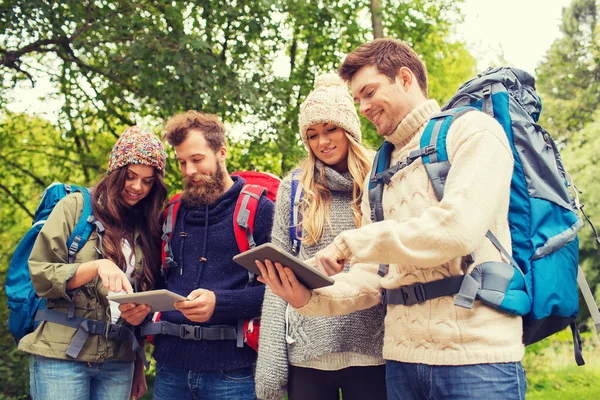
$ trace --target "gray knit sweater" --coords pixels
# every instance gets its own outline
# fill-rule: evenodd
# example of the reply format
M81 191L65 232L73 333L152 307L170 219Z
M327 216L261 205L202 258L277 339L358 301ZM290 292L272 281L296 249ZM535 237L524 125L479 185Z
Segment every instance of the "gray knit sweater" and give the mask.
M297 313L282 300L267 288L262 309L260 339L255 381L257 398L267 400L280 400L287 390L288 364L319 369L333 370L358 365L380 365L385 362L382 358L383 332L383 308L379 306L366 310L358 311L345 316L329 317L306 317ZM342 231L355 228L351 207L353 182L349 173L341 174L319 162L316 169L325 168L325 178L332 197L330 208L330 218L331 228L326 223L324 234L319 242L310 246L302 245L298 257L303 260L310 258L317 252L331 243L336 235ZM291 174L283 180L278 192L274 222L271 242L291 253L292 243L290 236Z

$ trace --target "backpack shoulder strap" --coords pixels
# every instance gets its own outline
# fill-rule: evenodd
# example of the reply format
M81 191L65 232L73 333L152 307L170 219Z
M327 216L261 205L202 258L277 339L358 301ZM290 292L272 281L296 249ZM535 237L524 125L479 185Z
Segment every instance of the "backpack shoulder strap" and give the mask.
M261 186L252 184L245 184L240 193L237 200L234 212L233 222L234 234L240 253L244 252L256 246L253 235L255 217L261 197L267 195L267 189ZM237 323L236 340L236 347L241 348L244 343L244 319L238 319ZM248 269L248 280L246 287L252 285L255 279L255 274Z
M260 198L268 192L264 187L257 185L247 184L242 188L235 207L233 222L234 232L237 244L240 252L244 252L256 246L253 235L254 227L254 222Z
M369 182L369 200L371 211L371 222L383 221L384 217L382 203L384 180L381 174L390 168L391 155L394 149L394 145L386 140L377 151L374 159Z
M297 256L300 250L301 244L300 236L298 230L302 221L302 215L300 211L300 206L303 196L303 189L300 179L301 169L296 169L292 171L291 182L290 214L290 226L289 233L292 244L292 248L291 250L293 255Z
M167 206L163 212L163 234L161 238L163 242L161 253L162 266L161 273L166 279L167 275L167 272L172 268L178 267L174 259L170 243L177 218L177 213L181 203L180 197L182 193L178 193L171 198L168 203Z
M83 211L67 242L68 254L68 262L73 263L76 254L84 245L91 235L95 225L95 220L92 215L91 196L87 188L71 185L67 188L73 192L80 192L83 196Z
M476 109L469 107L460 107L443 112L431 118L424 131L420 142L421 150L425 149L429 149L428 153L422 157L423 162L437 198L441 201L443 195L446 179L450 169L450 163L448 159L446 140L450 126L456 120L463 115Z
M447 138L448 132L452 123L462 116L471 111L476 110L472 107L460 107L445 111L431 118L426 127L420 141L421 150L430 147L431 151L430 154L424 155L422 159L435 194L439 201L442 201L446 180L451 167L447 151ZM486 236L518 272L522 272L515 260L499 241L491 231L487 231ZM463 287L462 285L455 304L460 305L461 301L466 306L470 308L475 298L475 293L463 294ZM465 267L474 262L474 254L472 253L464 257ZM465 287L465 291L469 290Z
M369 181L368 193L371 212L370 218L372 222L382 221L384 219L384 215L382 203L384 186L385 182L381 174L388 170L391 162L391 155L394 149L394 146L391 142L385 141L377 151L374 159ZM388 265L384 264L379 264L378 274L382 277L387 275Z

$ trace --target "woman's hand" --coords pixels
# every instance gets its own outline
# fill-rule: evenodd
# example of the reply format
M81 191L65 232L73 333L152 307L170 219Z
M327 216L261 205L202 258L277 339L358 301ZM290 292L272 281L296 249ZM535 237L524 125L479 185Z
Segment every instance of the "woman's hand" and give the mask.
M96 260L98 266L97 269L97 275L102 281L104 287L113 292L117 293L123 290L128 294L133 293L133 289L125 273L111 261L106 259Z
M133 289L124 272L111 261L107 259L102 259L85 262L78 266L73 277L67 281L66 290L74 290L86 284L94 279L98 276L102 280L103 286L113 292L117 293L123 290L128 294L133 293Z
M311 292L303 285L299 282L291 269L283 266L277 261L274 265L268 258L264 264L258 260L255 261L261 273L257 280L269 286L273 293L280 297L295 308L301 308L307 304L311 297Z
M140 325L145 319L151 310L150 306L144 304L138 305L134 303L125 303L119 305L119 309L121 313L121 317L130 324L134 326Z

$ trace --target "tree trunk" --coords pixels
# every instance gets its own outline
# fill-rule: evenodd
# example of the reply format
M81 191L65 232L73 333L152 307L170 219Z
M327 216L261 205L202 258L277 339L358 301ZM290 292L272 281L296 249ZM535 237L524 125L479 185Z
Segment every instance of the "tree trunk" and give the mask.
M375 39L383 37L383 27L381 19L381 0L371 0L371 15L373 30L374 37Z

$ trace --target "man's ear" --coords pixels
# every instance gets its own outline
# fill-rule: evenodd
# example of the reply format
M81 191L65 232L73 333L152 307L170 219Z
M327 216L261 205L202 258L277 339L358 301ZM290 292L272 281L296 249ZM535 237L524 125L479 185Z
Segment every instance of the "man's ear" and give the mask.
M219 160L220 162L224 163L227 157L227 153L228 153L227 147L223 146L220 146L222 147L218 150L218 154Z
M414 75L410 69L406 67L401 67L398 72L396 76L396 80L400 82L404 90L407 91L411 86L415 78Z

